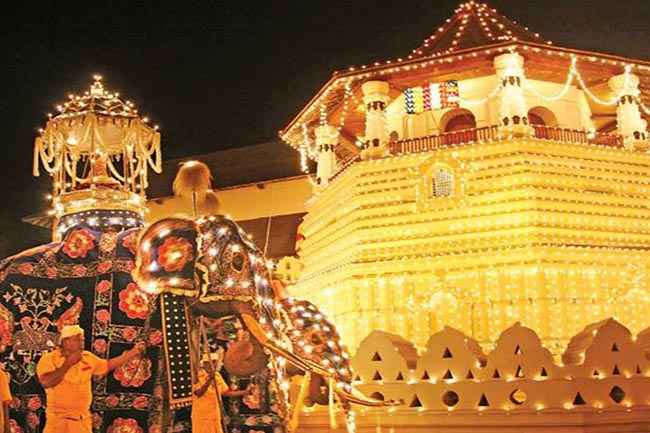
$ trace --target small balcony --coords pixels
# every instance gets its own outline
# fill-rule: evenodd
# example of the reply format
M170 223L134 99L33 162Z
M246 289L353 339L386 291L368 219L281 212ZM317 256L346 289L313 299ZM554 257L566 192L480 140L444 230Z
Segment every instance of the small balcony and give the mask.
M503 139L498 132L499 127L495 125L484 127L468 129L429 136L391 142L388 146L391 155L396 155L426 152L446 147L467 143L497 141ZM556 142L586 144L616 148L623 148L624 138L620 134L592 132L541 125L531 125L534 130L534 138ZM330 178L330 182L339 176L357 162L361 161L361 157L357 155L344 163Z
M463 143L470 143L480 141L496 141L502 139L498 132L498 126L488 126L451 132L439 135L422 137L389 143L390 152L394 155L424 152ZM616 134L599 133L540 125L531 125L534 130L534 138L545 140L569 143L598 145L619 148L623 148L623 136Z

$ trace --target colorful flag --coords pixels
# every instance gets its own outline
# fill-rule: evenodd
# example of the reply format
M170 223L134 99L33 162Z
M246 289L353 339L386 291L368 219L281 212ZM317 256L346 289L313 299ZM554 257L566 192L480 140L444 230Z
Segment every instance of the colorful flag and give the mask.
M457 80L449 80L442 83L431 83L418 87L405 88L405 102L407 114L417 114L426 111L447 108L457 108L459 105L459 93Z

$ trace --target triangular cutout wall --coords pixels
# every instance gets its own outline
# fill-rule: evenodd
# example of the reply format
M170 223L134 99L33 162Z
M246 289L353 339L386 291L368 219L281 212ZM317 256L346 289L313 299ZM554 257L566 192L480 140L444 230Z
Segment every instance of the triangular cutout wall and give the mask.
M540 374L541 377L548 377L548 374L545 368L543 367Z
M375 352L372 358L372 361L382 361L382 359L378 352Z
M519 345L517 345L514 353L516 354L514 355L519 355L523 353Z
M396 378L397 381L402 381L404 380L403 376L401 372L399 372Z
M425 370L421 378L423 380L429 380L430 378L430 377L427 371Z
M619 350L616 343L614 342L611 349L612 352L618 352Z
M585 405L586 403L582 396L581 396L580 392L578 392L575 397L573 401L573 405Z
M445 348L445 350L443 354L443 358L452 358L453 356L449 349L450 348Z
M523 370L521 366L518 366L517 370L515 374L515 377L520 378L524 378L525 376L523 372Z
M382 380L383 380L383 379L380 373L378 372L380 371L376 371L372 379L373 380L378 380L376 381Z
M642 374L642 372L640 368L641 367L637 365L636 370L636 374Z
M468 372L466 376L466 379L474 379L474 376L471 370L468 370Z
M489 405L489 403L485 395L486 394L482 394L478 404L479 407L488 407Z
M361 379L359 375L356 375L353 380L353 381L358 382L362 381L361 380Z
M422 407L422 405L417 395L415 394L409 406L410 407Z
M495 378L500 378L500 375L498 369L495 369L492 377Z
M594 370L592 374L592 376L597 377L601 376L600 375L599 371L595 370Z
M615 365L613 371L612 370L612 375L620 375L620 373L619 369L617 365Z
M450 370L447 370L443 377L443 380L452 380L455 378Z

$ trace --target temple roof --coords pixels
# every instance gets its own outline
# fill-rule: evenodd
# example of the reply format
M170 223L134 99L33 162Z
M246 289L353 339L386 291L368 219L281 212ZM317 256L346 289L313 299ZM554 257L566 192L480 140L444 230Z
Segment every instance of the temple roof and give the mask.
M435 33L425 40L421 46L413 51L409 58L414 58L444 55L468 49L492 45L497 43L519 41L551 44L550 40L546 41L538 34L498 13L495 9L490 9L487 5L470 1L460 5L455 11L454 15L445 22Z
M639 77L639 99L643 116L650 119L650 62L608 54L556 46L528 28L501 15L484 4L469 0L460 5L448 20L406 58L400 58L335 72L332 77L279 134L282 140L298 150L313 146L315 127L321 124L323 118L332 125L340 125L339 147L335 150L339 161L351 161L359 152L356 138L364 133L365 115L358 102L363 100L362 82L378 79L389 83L391 100L399 96L403 88L417 86L424 82L437 82L451 79L460 81L494 74L494 56L514 50L525 57L527 78L565 84L574 58L583 81L574 85L601 100L609 100L614 96L606 82L611 76L624 74L626 66L632 67L632 73ZM615 105L603 105L588 97L594 115L602 122L616 119Z

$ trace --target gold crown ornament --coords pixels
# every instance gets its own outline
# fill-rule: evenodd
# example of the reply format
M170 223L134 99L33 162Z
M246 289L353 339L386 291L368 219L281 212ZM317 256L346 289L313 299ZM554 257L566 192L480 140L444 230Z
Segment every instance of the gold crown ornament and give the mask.
M94 76L94 84L82 95L69 95L69 101L57 106L59 114L51 116L35 141L34 148L33 175L40 176L40 164L53 177L52 206L50 213L56 221L67 215L94 210L107 210L132 212L142 217L145 213L145 190L148 185L148 170L150 166L157 173L161 173L162 163L158 126L149 126L147 117L141 118L131 102L120 99L119 94L106 91L99 76Z

